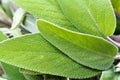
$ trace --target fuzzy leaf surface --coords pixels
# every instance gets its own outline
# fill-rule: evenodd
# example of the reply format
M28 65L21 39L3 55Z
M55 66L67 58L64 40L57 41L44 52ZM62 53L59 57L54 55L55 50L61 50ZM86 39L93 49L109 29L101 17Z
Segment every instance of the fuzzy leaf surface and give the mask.
M70 58L65 55L60 51L56 48L54 47L48 42L39 34L30 34L32 35L28 35L18 38L16 38L0 43L0 61L10 64L14 65L15 66L29 70L41 73L56 75L61 76L73 78L84 78L94 76L100 73L100 71L99 71L85 67L75 62Z
M24 9L37 17L38 17L45 20L49 21L60 26L71 30L78 31L72 24L71 26L71 23L66 19L61 10L56 0L11 0L14 2L18 5Z
M108 68L111 67L112 64L114 60L114 56L115 57L117 52L117 48L112 44L104 39L103 38L90 35L80 33L68 30L55 25L49 22L42 20L38 20L37 23L39 29L42 36L57 48L63 52L71 58L77 62L81 64L89 67L92 68L100 70L103 70Z
M67 0L57 0L60 5L61 9L62 10L64 14L71 23L81 32L94 35L101 36L109 36L113 34L115 30L116 26L116 19L114 13L114 11L111 4L110 0L91 0L93 1L89 0L71 0L73 1Z
M7 79L10 80L26 80L23 75L23 73L22 75L19 71L19 68L5 63L1 62L2 66L2 68L3 68L6 75L7 75ZM0 34L0 41L6 40L7 38L1 31Z

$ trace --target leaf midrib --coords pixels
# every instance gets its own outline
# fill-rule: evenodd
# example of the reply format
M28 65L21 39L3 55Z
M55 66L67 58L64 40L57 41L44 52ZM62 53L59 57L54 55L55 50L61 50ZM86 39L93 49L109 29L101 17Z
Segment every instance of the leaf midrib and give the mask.
M88 5L85 4L85 2L86 1L83 0L81 1L84 1L83 3L84 3L83 5L85 6L85 10L86 10L88 14L89 12L89 15L94 23L95 26L99 33L103 36L105 34L103 34L101 29L99 27L96 21L94 16L92 15L91 11L88 6Z
M59 37L63 39L69 43L71 43L76 46L81 48L82 49L83 49L97 53L99 55L106 56L110 58L114 58L112 56L103 54L104 53L99 52L95 50L93 50L89 48L81 46L71 42L70 40L65 39L65 37L58 35L54 32L52 33L55 34ZM54 46L58 49L60 48L56 47L53 43L52 45ZM48 39L47 41L51 43ZM61 49L60 51L62 51L64 53ZM43 37L44 37L44 36L43 35Z

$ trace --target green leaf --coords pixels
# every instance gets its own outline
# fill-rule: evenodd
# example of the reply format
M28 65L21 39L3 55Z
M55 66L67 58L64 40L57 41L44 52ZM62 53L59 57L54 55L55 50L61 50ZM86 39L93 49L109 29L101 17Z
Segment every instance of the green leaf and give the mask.
M31 80L66 80L67 78L56 76L44 74L32 71L24 69L22 69L21 67L20 72L23 73L26 78L26 79Z
M111 0L112 3L115 11L116 12L119 14L120 14L120 0Z
M120 63L118 63L114 68L114 72L119 72L120 74Z
M24 69L23 70L21 67L20 72L24 74L25 77L29 80L66 80L68 78L56 76L44 74L32 71Z
M11 65L5 64L7 63L2 63L2 66L5 71L6 75L7 75L7 79L10 80L26 80L24 76L22 76L24 75L19 72L19 68Z
M114 68L110 69L106 71L104 71L103 70L102 75L100 79L101 80L120 80L120 73L116 73L114 72Z
M87 66L91 68L102 70L107 69L111 66L114 60L114 56L115 57L117 52L117 48L113 45L107 41L102 38L93 36L91 35L84 34L75 32L62 28L59 27L49 22L42 20L38 20L37 22L39 30L43 37L51 43L56 47L59 49L71 58L81 64Z
M116 20L112 6L110 0L91 0L93 1L89 0L75 0L71 1L67 0L57 0L60 5L61 8L64 14L71 23L74 24L75 27L81 32L90 34L100 36L109 36L113 34L115 30L116 26Z
M28 13L25 17L25 18L23 22L22 27L26 30L32 33L38 33L39 31L36 25L36 18L33 16L29 14Z
M22 22L24 18L26 13L23 9L20 8L18 9L17 10L14 14L13 18L13 22L11 28L13 30L19 27Z
M38 17L42 19L47 20L62 27L72 30L77 31L79 31L72 25L71 24L65 17L62 13L56 0L35 0L37 1L33 0L28 0L30 1L22 0L11 0L13 1L18 5L27 11Z
M7 64L2 62L3 63L1 63L4 70L7 76L8 80L26 80L23 75L23 73L22 75L19 71L19 68L14 66L10 65ZM7 38L1 31L0 34L0 41L6 40Z
M21 68L19 69L20 73L31 75L40 75L41 73L28 70Z
M33 71L45 74L49 74L61 76L73 78L85 78L94 76L100 73L102 71L99 71L85 67L75 62L71 59L65 55L60 51L54 47L48 42L39 34L30 34L32 35L27 35L22 37L16 38L0 43L0 61L22 68ZM17 43L17 47L16 45Z
M12 22L10 18L8 17L0 5L0 17L1 15L0 22L1 20L0 26L3 27L3 25L9 27L10 27L11 22Z

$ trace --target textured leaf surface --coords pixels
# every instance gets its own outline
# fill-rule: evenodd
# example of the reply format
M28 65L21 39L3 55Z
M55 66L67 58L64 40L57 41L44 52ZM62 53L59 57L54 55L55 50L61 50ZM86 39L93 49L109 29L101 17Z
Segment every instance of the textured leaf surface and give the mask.
M31 75L32 76L25 74L25 77L29 80L68 80L66 78L57 76L49 75L40 75L42 76L38 75L35 76Z
M50 74L62 76L73 78L81 78L90 77L98 74L101 71L94 70L83 66L75 62L71 59L66 56L61 52L51 45L44 39L39 35L41 34L31 34L33 35L22 36L24 37L17 38L0 43L0 61L17 66L21 68L42 73Z
M45 20L47 20L62 27L64 27L68 29L70 29L76 31L77 31L77 29L71 25L71 24L65 17L62 13L60 9L56 0L11 0L13 1L18 5L27 11L31 13L36 16Z
M38 27L41 33L45 39L52 43L52 44L63 52L74 60L83 65L88 66L92 68L98 69L101 70L109 68L112 64L115 56L117 52L117 51L116 47L107 41L102 38L93 36L80 33L70 31L66 29L61 28L46 21L42 20L38 20L37 25L38 23Z
M20 73L31 75L40 75L42 73L32 71L30 70L25 69L21 68L19 69Z
M26 79L31 80L66 80L66 78L64 77L56 76L45 74L40 73L28 70L24 69L20 69L20 72L23 73L26 78Z
M102 36L100 35L105 36L109 36L113 34L115 30L116 25L116 21L114 13L110 0L91 0L93 1L89 0L71 0L73 1L67 0L57 0L59 3L64 14L69 20L72 24L74 24L77 29L81 32L90 34L95 35Z
M19 68L5 63L1 63L4 70L7 76L7 79L10 80L26 80L23 75L23 73L22 75L19 71ZM0 41L6 40L7 38L1 31L0 34Z

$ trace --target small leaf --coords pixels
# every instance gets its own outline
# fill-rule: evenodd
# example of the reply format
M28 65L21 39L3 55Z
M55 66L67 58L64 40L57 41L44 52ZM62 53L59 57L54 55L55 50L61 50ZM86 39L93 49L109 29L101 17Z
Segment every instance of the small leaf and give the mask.
M94 35L101 36L109 36L113 34L115 30L116 26L116 20L112 6L110 0L91 0L93 1L89 0L71 0L73 1L65 0L57 0L60 5L62 10L64 14L71 23L81 32Z
M113 68L106 71L104 71L103 70L102 75L100 79L101 80L120 80L120 73L115 73Z
M74 32L66 29L60 28L60 27L53 24L49 22L43 20L39 20L37 21L38 27L42 36L51 43L57 48L63 52L71 58L81 64L85 66L87 66L91 68L102 70L107 69L111 66L114 60L114 56L115 57L117 52L117 48L113 45L104 39L99 37L97 37L90 35Z
M36 72L25 69L21 68L20 67L19 71L24 74L33 75L40 75L41 73Z
M1 15L0 20L1 21L0 24L2 24L7 25L5 26L10 27L10 25L12 21L11 20L6 14L3 10L1 6L0 7L0 17ZM0 25L0 26L1 26L2 25Z
M23 73L26 78L26 79L31 80L66 80L66 78L57 76L49 75L36 72L24 69L22 69L21 67L20 72Z
M114 72L120 72L120 63L118 63L114 68Z
M32 35L27 35L22 37L16 38L0 43L0 61L22 68L33 71L45 74L48 74L61 76L73 78L85 78L94 76L100 73L102 71L99 71L92 69L89 68L81 65L75 62L71 59L65 55L60 51L56 48L54 47L48 42L39 34L30 34ZM17 43L17 48L16 46Z
M6 14L11 18L13 17L12 11L10 6L11 2L10 0L1 0L2 3L1 4L3 8L4 9Z
M18 28L22 22L25 16L25 12L26 13L23 9L19 8L14 14L12 26L11 28L12 30Z

